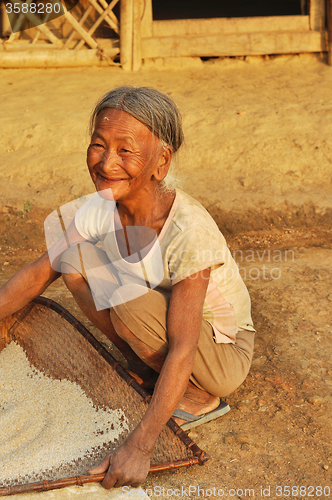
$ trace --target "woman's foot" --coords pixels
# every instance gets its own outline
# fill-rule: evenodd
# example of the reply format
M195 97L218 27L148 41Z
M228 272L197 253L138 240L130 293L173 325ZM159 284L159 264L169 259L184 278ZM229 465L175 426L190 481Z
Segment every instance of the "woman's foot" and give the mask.
M207 413L212 411L218 407L220 403L220 398L212 395L205 391L199 389L190 382L189 383L185 393L177 406L177 410L184 411L197 416ZM187 421L177 417L172 417L180 426Z

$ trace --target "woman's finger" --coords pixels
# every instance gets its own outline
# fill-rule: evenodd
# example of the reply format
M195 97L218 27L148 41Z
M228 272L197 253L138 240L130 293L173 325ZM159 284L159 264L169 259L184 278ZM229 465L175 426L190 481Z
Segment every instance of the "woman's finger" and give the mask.
M109 471L102 482L102 486L107 489L113 488L117 488L122 486L123 485L119 483L117 475L110 471L109 469Z
M107 455L101 463L95 466L94 466L88 470L88 474L98 474L107 471L110 465L110 455Z
M134 488L137 488L141 486L139 485L141 485L143 481L141 482L139 482L133 483L127 486L130 486Z

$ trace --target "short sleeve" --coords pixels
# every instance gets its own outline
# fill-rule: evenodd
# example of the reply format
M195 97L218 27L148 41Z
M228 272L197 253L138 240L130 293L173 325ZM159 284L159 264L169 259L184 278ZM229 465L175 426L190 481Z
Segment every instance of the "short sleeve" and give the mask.
M91 242L96 242L104 239L109 230L111 222L111 218L114 212L115 202L106 200L104 200L96 194L96 195L89 199L77 212L75 216L75 225L78 232L82 237Z
M225 252L227 248L226 243L222 235L219 231L213 231L203 228L197 227L188 229L180 234L172 243L168 249L168 260L169 274L173 285L195 273L210 267L212 272L223 265L225 261Z

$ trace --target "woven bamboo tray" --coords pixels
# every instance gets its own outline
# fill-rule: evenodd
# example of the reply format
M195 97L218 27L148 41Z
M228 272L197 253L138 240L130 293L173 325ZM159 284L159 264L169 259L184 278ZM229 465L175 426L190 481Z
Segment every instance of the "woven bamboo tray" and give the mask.
M80 322L61 306L50 299L38 297L30 304L16 313L0 321L0 352L12 339L23 348L31 364L48 376L57 379L66 379L79 385L96 406L114 409L121 408L129 419L129 432L121 435L116 444L108 445L95 451L92 459L83 459L65 466L65 477L62 466L61 470L54 469L44 474L39 483L33 482L27 474L24 484L14 484L0 488L0 496L30 491L40 491L59 488L70 485L102 480L105 474L87 475L87 470L94 465L110 451L121 444L140 421L145 412L151 396L140 385L110 354ZM203 463L210 458L206 455L171 418L159 437L151 461L150 472Z

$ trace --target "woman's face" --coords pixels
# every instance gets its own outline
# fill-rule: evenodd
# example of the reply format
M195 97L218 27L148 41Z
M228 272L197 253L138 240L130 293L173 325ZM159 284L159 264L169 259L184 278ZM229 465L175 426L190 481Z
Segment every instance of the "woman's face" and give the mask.
M113 108L109 108L101 111L97 118L94 132L91 138L91 142L87 151L87 163L91 177L98 192L105 190L112 190L100 195L103 197L120 201L133 200L143 190L150 189L154 183L153 176L163 156L163 149L159 140L147 127L127 113Z

